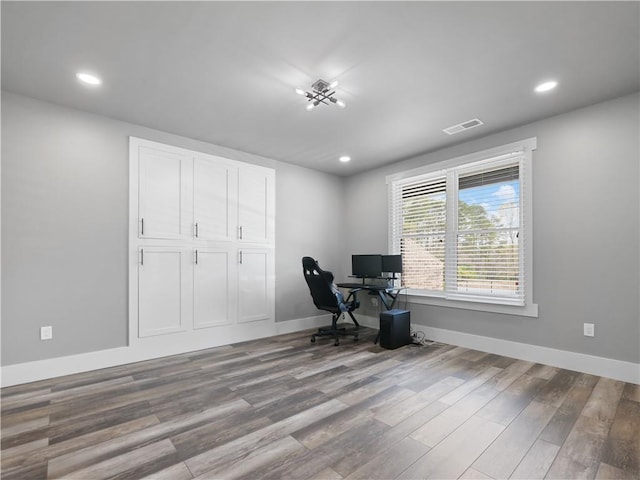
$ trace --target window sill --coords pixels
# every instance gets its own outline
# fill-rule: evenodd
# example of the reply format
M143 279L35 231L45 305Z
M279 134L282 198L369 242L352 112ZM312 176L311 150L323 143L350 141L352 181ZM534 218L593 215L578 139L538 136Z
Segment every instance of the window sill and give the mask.
M441 297L419 293L410 290L406 292L407 302L410 303L462 309L519 316L534 317L538 318L538 304L526 304L522 306L486 303L463 300L448 299Z

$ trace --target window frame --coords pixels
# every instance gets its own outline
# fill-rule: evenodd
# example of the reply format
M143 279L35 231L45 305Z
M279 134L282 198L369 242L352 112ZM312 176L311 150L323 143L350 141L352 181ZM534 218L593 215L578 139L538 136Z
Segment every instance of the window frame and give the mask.
M519 151L522 158L519 165L520 193L520 240L522 244L520 257L521 279L523 283L524 304L518 304L501 298L481 297L450 292L445 289L441 291L410 289L404 290L409 302L413 303L534 317L538 317L538 305L533 302L533 288L532 203L532 153L537 147L536 136L526 139L389 175L386 178L388 194L388 237L390 254L398 254L399 247L396 243L394 224L396 212L396 207L394 203L395 187L398 183L445 176L448 181L456 181L461 173L482 169L483 165L500 163L503 157L507 163ZM447 218L456 218L458 197L457 183L455 189L447 187ZM448 251L456 246L454 229L447 228L447 236L445 247ZM450 269L445 275L445 282L452 279Z

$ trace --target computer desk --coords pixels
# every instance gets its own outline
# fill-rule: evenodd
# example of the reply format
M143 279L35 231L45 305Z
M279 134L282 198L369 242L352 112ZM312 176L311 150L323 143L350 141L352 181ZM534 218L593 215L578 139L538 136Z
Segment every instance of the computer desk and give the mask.
M385 310L393 309L397 300L401 290L405 289L405 287L399 287L351 282L353 283L338 283L337 286L341 288L350 289L359 289L368 291L377 294L385 308Z
M390 310L394 308L401 291L407 287L399 287L362 283L350 282L348 283L337 283L338 287L352 290L357 289L369 291L373 294L377 294L385 308L385 310ZM379 331L373 344L377 344L381 333Z

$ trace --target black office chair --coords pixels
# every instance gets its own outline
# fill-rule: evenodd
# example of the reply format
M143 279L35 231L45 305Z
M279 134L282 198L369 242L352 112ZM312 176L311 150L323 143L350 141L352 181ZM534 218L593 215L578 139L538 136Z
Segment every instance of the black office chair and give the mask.
M351 289L347 299L345 300L343 294L333 283L334 276L331 272L322 270L319 266L316 260L310 257L303 257L302 261L304 278L305 278L315 305L319 309L332 313L332 322L331 326L323 327L319 328L317 333L314 333L311 337L311 342L315 343L316 337L323 336L329 336L334 338L334 345L339 346L339 336L353 335L354 341L358 341L358 331L359 325L352 312L359 307L359 303L357 299L357 292L361 289ZM337 321L343 313L348 313L356 327L348 330L343 326L338 326Z

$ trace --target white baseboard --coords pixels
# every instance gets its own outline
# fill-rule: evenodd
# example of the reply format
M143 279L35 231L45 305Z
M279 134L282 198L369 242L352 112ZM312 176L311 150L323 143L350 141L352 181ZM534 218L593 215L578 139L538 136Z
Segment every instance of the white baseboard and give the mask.
M566 369L614 379L635 384L640 384L640 364L556 349L460 332L414 324L410 326L415 332L422 331L427 339L439 342L477 350ZM362 325L377 329L379 328L378 318L359 316L359 320Z
M0 370L0 385L4 387L121 365L210 348L287 333L294 332L330 324L331 320L330 314L310 317L281 322L255 322L250 325L219 327L215 336L206 334L204 329L185 334L179 341L175 341L173 335L162 335L137 341L132 345L111 349L4 366Z
M207 339L205 343L195 341L190 343L159 342L151 346L136 345L132 347L124 347L19 364L4 366L1 370L0 384L3 387L110 367L234 343L304 330L321 326L330 323L330 314L268 324L250 331L243 331L241 338L219 337L218 342ZM423 332L427 339L519 359L610 378L640 385L640 365L634 363L583 354L488 337L425 326L412 324L412 330ZM374 317L358 315L358 320L361 325L376 329L380 326L378 319Z

